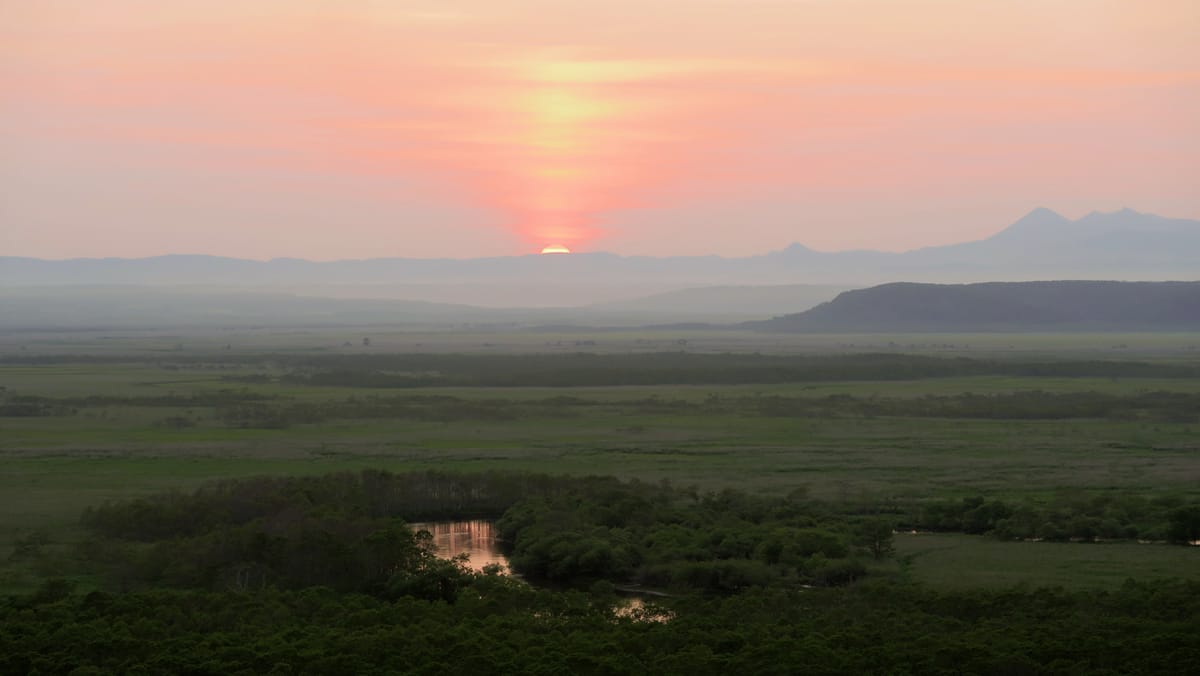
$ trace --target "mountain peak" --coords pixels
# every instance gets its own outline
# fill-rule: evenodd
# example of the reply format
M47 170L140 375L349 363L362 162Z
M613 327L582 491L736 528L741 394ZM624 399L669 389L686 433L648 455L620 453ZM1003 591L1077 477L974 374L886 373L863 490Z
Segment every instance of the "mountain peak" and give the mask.
M1109 212L1093 211L1079 220L1084 221L1109 218L1127 218L1151 216L1152 215L1143 213L1127 207L1118 210Z
M1040 226L1058 224L1069 222L1069 220L1060 214L1046 207L1037 207L1016 222L1011 227L1028 225L1035 226Z
M807 255L815 253L811 248L799 243L793 243L786 247L773 253L781 255L790 256Z
M1017 221L983 241L994 240L1004 240L1014 237L1022 237L1030 234L1058 228L1071 222L1069 219L1050 209L1043 207L1039 207L1034 209Z

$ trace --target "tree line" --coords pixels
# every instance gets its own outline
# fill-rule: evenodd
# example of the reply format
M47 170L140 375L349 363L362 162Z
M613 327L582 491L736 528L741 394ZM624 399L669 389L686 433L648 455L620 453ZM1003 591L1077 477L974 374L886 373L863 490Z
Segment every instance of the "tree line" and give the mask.
M174 492L106 504L84 511L81 524L96 537L85 545L85 558L120 588L164 587L204 589L328 586L338 590L390 596L410 587L430 586L448 594L470 582L463 571L441 565L406 526L406 520L495 517L500 535L511 547L511 566L530 579L585 588L599 582L730 593L754 586L847 584L867 575L867 562L889 554L892 524L839 515L821 503L785 498L763 498L736 491L704 494L671 486L599 477L576 478L497 473L455 475L432 472L401 474L375 470L313 477L267 477L219 482L190 493Z
M1184 545L1200 540L1200 502L1177 495L1164 495L1151 498L1122 494L1104 494L1082 497L1062 497L1036 503L1029 501L1019 503L981 496L974 496L957 500L931 500L912 506L899 519L900 526L924 530L989 535L1002 539L1094 542L1102 540L1128 540L1161 541Z
M1200 504L1177 497L1102 496L1037 503L1014 503L981 497L902 503L834 503L810 499L802 492L776 497L729 490L713 492L604 477L577 477L495 472L468 474L366 470L309 477L263 477L216 482L191 492L170 492L91 507L82 514L82 524L94 537L83 545L82 557L120 588L165 587L204 589L327 586L335 589L388 596L409 585L426 585L448 594L471 581L458 569L437 562L405 524L414 520L494 518L514 569L532 580L583 588L599 583L728 594L756 587L839 586L867 577L875 562L890 557L895 527L990 535L1007 539L1165 539L1182 545L1200 538Z
M947 357L894 353L863 353L820 355L785 355L679 352L510 354L431 354L427 353L313 354L275 353L242 355L219 352L174 357L159 355L143 358L100 355L0 355L0 364L29 366L71 364L153 364L162 369L261 368L261 373L224 376L231 382L254 383L282 376L293 382L356 387L642 385L663 384L738 384L854 380L887 380L979 376L1147 378L1200 378L1200 366L1192 362L1168 362L1090 359L995 359L959 356Z
M635 385L764 384L802 382L897 380L974 376L1200 378L1200 367L1193 364L1092 360L1021 361L883 353L814 356L808 355L718 354L667 352L659 353L603 354L467 355L389 354L367 355L285 355L276 360L289 382L334 386L398 388L440 386L545 386L549 387Z
M261 394L246 390L227 389L190 395L65 397L61 398L0 393L0 417L73 416L92 407L157 407L208 411L213 420L228 427L277 429L336 420L394 419L429 422L480 421L498 422L553 417L574 417L598 412L637 415L727 415L832 419L867 417L1040 420L1091 419L1178 423L1200 422L1200 393L1152 391L1123 395L1094 392L1049 392L1034 390L988 394L925 395L917 397L892 397L837 394L822 396L784 395L711 395L703 401L654 396L614 400L562 395L530 399L422 394L367 394L315 400ZM198 424L199 413L194 411L183 425L163 423L167 426L189 427Z

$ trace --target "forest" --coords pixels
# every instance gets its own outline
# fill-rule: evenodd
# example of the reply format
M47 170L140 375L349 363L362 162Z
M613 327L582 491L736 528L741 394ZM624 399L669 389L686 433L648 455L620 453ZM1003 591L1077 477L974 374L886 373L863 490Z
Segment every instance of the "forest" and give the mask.
M469 668L505 672L629 673L640 670L711 673L731 667L766 672L1061 673L1180 673L1200 655L1200 582L1133 583L1105 593L1021 588L999 592L941 593L913 584L900 569L880 565L893 556L893 519L852 513L801 495L765 499L733 490L700 494L693 489L604 478L498 473L475 475L366 471L304 478L264 477L214 483L190 493L170 492L98 506L83 513L85 563L112 591L77 592L67 578L50 579L28 594L8 597L0 628L0 669L6 673L441 673ZM432 552L427 531L412 532L402 515L427 517L494 516L522 582L493 567L478 573ZM960 506L930 505L943 527L982 528L979 513L1002 514L1003 504L967 500ZM634 613L618 613L616 590L629 586L665 590Z
M1131 583L1113 591L1067 592L1057 588L945 593L891 584L863 584L849 589L755 590L731 596L692 596L673 601L668 622L618 615L596 595L540 590L494 576L477 580L451 603L406 596L391 600L315 587L297 591L270 589L253 593L171 590L124 593L73 593L69 586L49 583L31 595L0 599L0 671L7 673L144 674L216 674L569 673L612 674L636 673L717 674L736 670L743 673L1082 674L1182 674L1192 670L1200 653L1198 585L1192 582Z

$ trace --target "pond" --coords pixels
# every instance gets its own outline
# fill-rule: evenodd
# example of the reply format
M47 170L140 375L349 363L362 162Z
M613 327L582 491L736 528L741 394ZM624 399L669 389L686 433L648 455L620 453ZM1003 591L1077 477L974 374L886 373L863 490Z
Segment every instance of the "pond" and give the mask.
M450 558L464 553L469 555L468 567L475 571L482 571L485 566L492 564L499 564L506 574L511 574L509 563L499 547L493 522L485 520L438 522L420 522L408 524L414 533L424 529L432 534L436 554L443 558Z
M434 551L439 557L450 558L464 553L469 555L468 566L471 570L480 571L489 564L499 564L507 575L514 575L498 543L494 523L486 520L472 521L424 522L409 523L409 527L415 532L426 530L433 536ZM638 617L642 620L660 622L669 620L671 615L668 611L642 616L637 614L647 606L642 595L661 595L654 592L646 592L619 588L619 593L626 597L616 612L617 616Z

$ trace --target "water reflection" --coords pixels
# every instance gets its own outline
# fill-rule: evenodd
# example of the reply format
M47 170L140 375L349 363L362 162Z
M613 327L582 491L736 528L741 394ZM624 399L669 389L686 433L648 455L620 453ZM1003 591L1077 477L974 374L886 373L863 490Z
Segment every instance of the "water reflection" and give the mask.
M448 522L420 522L408 524L414 533L425 530L433 536L434 553L439 557L448 558L465 553L469 555L468 567L478 572L490 564L499 564L505 574L513 575L508 560L500 550L493 522L482 520ZM614 610L615 616L647 622L667 622L674 616L671 612L648 606L640 594L655 594L655 592L644 592L621 588L623 599Z
M426 530L432 535L436 554L443 558L450 558L464 553L469 555L468 567L476 571L482 571L484 567L490 564L499 564L505 573L509 573L509 562L501 552L497 542L494 525L491 521L475 520L473 521L438 522L409 523L410 528L415 532Z

